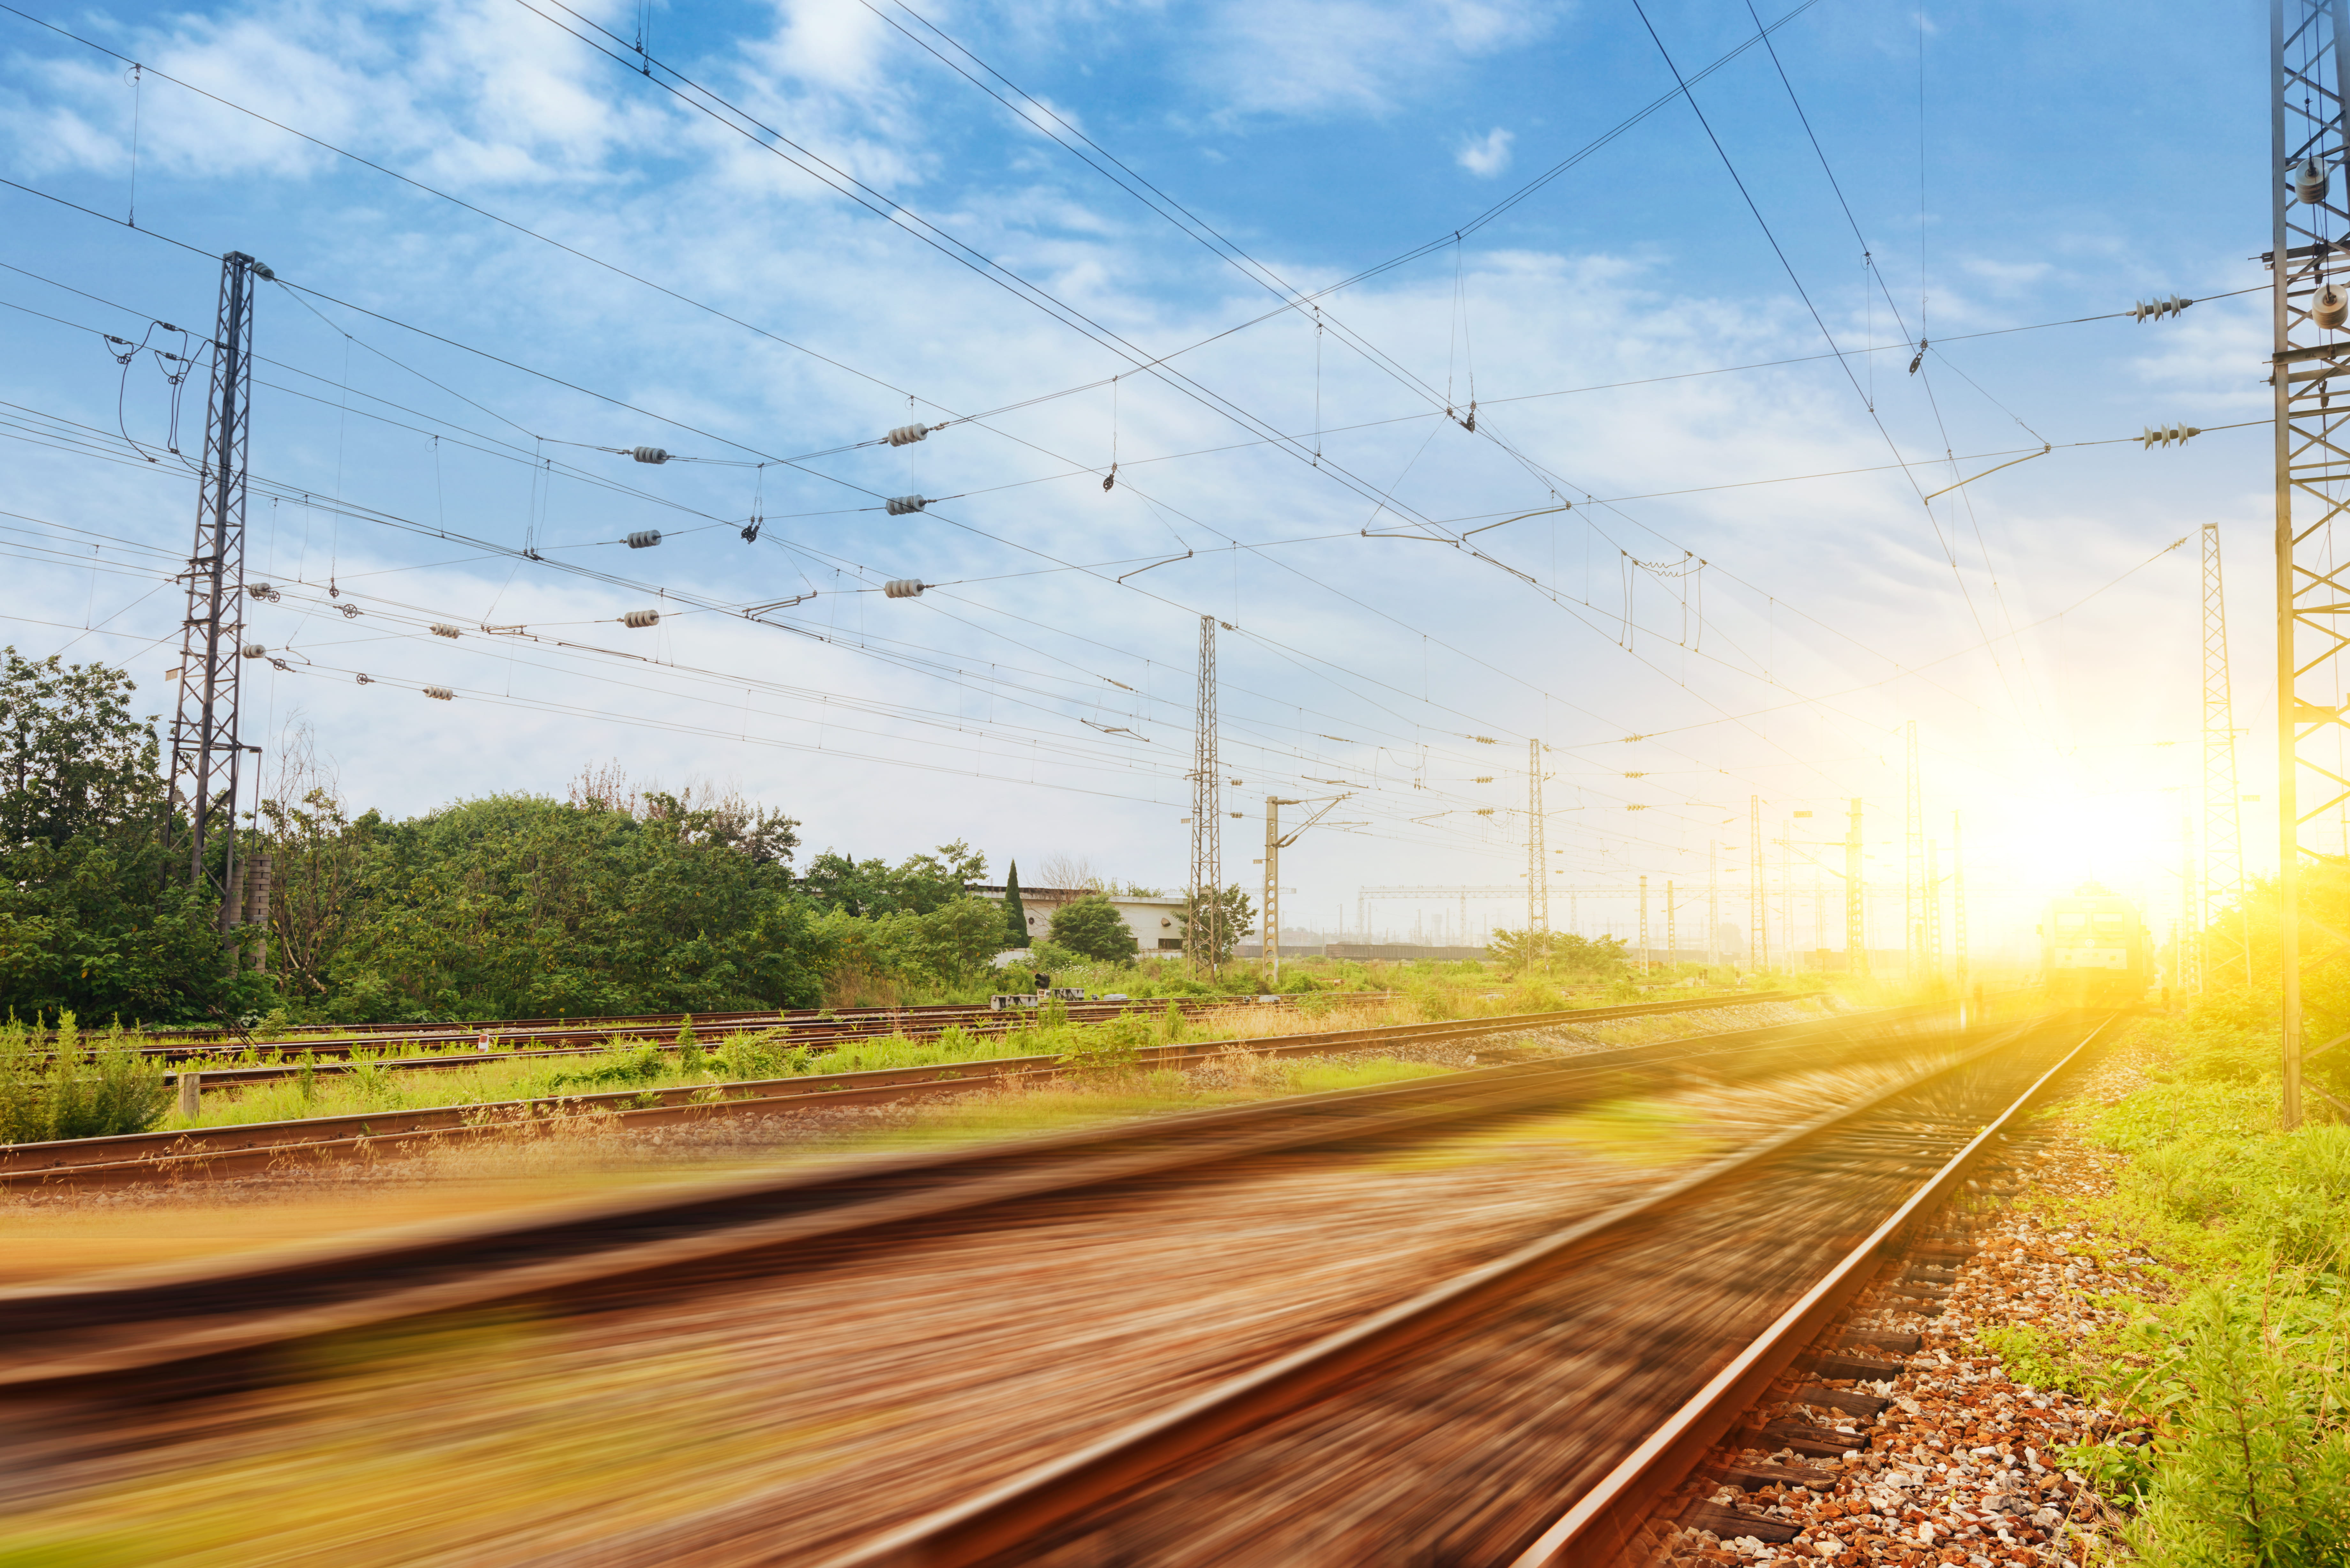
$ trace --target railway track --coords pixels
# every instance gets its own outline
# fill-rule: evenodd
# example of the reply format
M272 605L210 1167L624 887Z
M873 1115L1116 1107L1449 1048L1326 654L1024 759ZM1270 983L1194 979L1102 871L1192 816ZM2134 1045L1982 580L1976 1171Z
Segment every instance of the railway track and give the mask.
M427 1227L276 1258L0 1290L0 1395L100 1381L417 1317L524 1300L557 1301L575 1313L649 1292L686 1297L730 1278L790 1272L797 1257L877 1244L925 1227L1014 1223L1030 1204L1131 1190L1139 1184L1201 1184L1271 1159L1414 1143L1491 1120L1615 1099L1699 1074L1726 1081L1787 1073L1829 1055L1863 1063L1912 1051L1940 1020L1939 1008L1915 1006L1664 1042L1419 1080L917 1154L872 1158L509 1218ZM1354 1036L1473 1038L1526 1025L1520 1020L1348 1033Z
M1598 1214L1592 1214L997 1486L823 1560L828 1568L1290 1563L1305 1561L1509 1564L1520 1568L1638 1561L1651 1511L1785 1369L1878 1277L2103 1027L2062 1021L2005 1030L1960 1054ZM1814 1346L1814 1366L1836 1376L1835 1350Z
M1606 1563L1683 1501L1672 1489L1774 1373L1836 1339L1835 1319L2086 1042L2042 1023L1954 1036L1929 1009L1660 1044L1043 1138L898 1157L509 1220L432 1227L335 1251L0 1292L0 1393L41 1449L16 1485L25 1499L120 1483L151 1444L216 1474L226 1451L263 1444L255 1475L286 1476L322 1444L398 1422L401 1449L430 1456L438 1423L470 1431L499 1418L464 1407L515 1366L522 1410L556 1404L560 1431L607 1418L641 1389L640 1426L669 1411L744 1438L715 1463L727 1480L614 1515L617 1472L558 1508L441 1464L429 1499L373 1514L353 1561L464 1560L476 1564L957 1563ZM1682 1170L1579 1188L1518 1166L1499 1220L1475 1207L1458 1150L1565 1107L1707 1084L1759 1107L1745 1147ZM543 1349L443 1371L399 1354L433 1322L536 1322ZM1162 1305L1112 1313L1066 1293L1133 1276L1153 1247L1181 1266ZM1873 1088L1775 1123L1788 1077L1834 1062ZM701 1405L684 1340L721 1355L723 1402ZM382 1378L337 1395L335 1379L376 1355L392 1357ZM1250 1214L1265 1204L1269 1232L1251 1252ZM643 1358L620 1386L579 1386ZM1039 1464L1051 1432L1080 1439ZM108 1492L109 1526L136 1509Z
M891 1069L537 1098L13 1145L0 1145L0 1187L120 1185L167 1177L189 1179L242 1174L291 1162L381 1157L405 1148L494 1134L548 1130L567 1118L598 1115L631 1127L918 1098L1041 1083L1093 1065L1055 1056L1023 1055ZM1430 1044L1751 1004L1752 998L1727 997L1560 1011L1464 1021L1178 1044L1136 1049L1121 1060L1139 1068L1178 1068L1238 1051L1278 1057ZM246 1069L282 1077L299 1069Z

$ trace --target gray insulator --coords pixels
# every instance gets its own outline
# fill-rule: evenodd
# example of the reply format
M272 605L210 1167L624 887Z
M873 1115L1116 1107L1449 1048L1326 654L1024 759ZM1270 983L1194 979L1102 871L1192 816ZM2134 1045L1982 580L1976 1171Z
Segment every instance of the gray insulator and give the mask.
M887 439L888 444L896 447L923 441L933 428L916 423L894 428L888 432Z
M361 671L356 676L356 683L363 685L375 683L372 677Z
M620 619L624 626L632 628L643 628L656 626L660 619L660 612L650 609L635 609L626 612Z
M2199 427L2174 424L2167 427L2158 427L2142 430L2142 449L2150 449L2158 445L2167 447L2175 443L2183 446L2191 437L2202 433Z
M430 626L430 629L433 635L452 639L459 639L462 635L462 628L446 623L435 623Z
M884 586L885 597L891 598L908 598L919 597L928 585L918 579L893 579L886 582Z
M626 537L625 543L630 549L639 549L660 545L662 540L662 533L658 530L647 530L629 533Z
M2295 199L2306 204L2318 204L2325 199L2330 187L2330 171L2323 161L2313 156L2294 167L2291 172L2290 179Z
M664 449L650 446L639 446L630 450L629 455L638 462L654 464L665 463L670 459L670 455Z
M283 597L273 585L265 582L259 584L248 585L247 591L253 599L269 602L279 602Z
M2328 281L2318 290L2312 302L2312 317L2316 326L2324 330L2340 329L2350 317L2350 293L2338 281Z
M421 689L424 695L431 699L446 701L453 701L454 692L447 687L427 685Z
M244 645L240 650L244 658L250 659L258 659L266 656L266 648L263 645L257 643Z
M888 498L886 504L887 514L899 515L922 512L928 504L927 499L920 494Z

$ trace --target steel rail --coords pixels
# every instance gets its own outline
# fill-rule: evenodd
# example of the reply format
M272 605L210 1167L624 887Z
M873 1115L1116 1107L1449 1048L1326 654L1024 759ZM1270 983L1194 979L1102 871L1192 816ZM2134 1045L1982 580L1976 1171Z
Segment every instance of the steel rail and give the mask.
M964 1502L918 1519L824 1562L821 1568L965 1568L1018 1552L1053 1526L1128 1491L1212 1446L1305 1406L1339 1382L1368 1368L1389 1364L1445 1330L1542 1282L1580 1256L1601 1250L1611 1238L1652 1222L1698 1196L1898 1098L2033 1036L2036 1021L2009 1026L1949 1061L1921 1070L1802 1125L1701 1167L1647 1194L1587 1217L1139 1422L1075 1453L1046 1462Z
M222 1172L254 1168L297 1153L311 1158L386 1152L401 1144L506 1131L544 1130L563 1118L596 1113L634 1127L738 1114L772 1114L814 1101L828 1106L884 1102L1047 1080L1069 1069L1070 1056L1028 1055L859 1072L530 1098L392 1112L377 1112L0 1146L0 1188L30 1183L124 1181L176 1171ZM1716 1008L1735 1002L1716 1001L1639 1004L1354 1030L1195 1042L1135 1049L1136 1065L1174 1067L1236 1050L1277 1055L1315 1054L1454 1040Z
M1572 1057L956 1148L844 1160L813 1169L743 1178L504 1217L413 1227L380 1237L283 1254L0 1290L0 1390L18 1391L135 1372L447 1311L532 1297L581 1308L593 1292L650 1282L663 1290L691 1289L708 1270L746 1258L1061 1193L1211 1168L1272 1152L1357 1140L1419 1137L1470 1118L1612 1097L1695 1064L1755 1073L1814 1062L1839 1037L1861 1051L1908 1048L1899 1028L1941 1011L1932 1004L1609 1050Z
M1880 1224L1544 1532L1513 1563L1511 1568L1595 1568L1627 1557L1651 1508L1678 1487L1807 1345L1901 1251L1904 1240L1967 1179L1969 1173L2114 1022L2110 1015L2069 1050L1891 1212Z

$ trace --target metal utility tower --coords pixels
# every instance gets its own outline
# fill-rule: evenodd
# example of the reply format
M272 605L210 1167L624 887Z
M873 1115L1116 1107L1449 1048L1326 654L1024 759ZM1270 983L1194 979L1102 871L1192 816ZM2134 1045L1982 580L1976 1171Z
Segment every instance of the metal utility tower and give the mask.
M167 846L184 853L190 884L219 892L218 924L224 935L241 921L244 902L235 835L240 760L239 693L255 284L274 275L247 254L233 252L224 256L193 542L189 561L176 711L171 732ZM216 872L206 865L208 845L216 834L224 843Z
M1750 968L1759 972L1768 967L1766 888L1762 837L1760 824L1760 795L1750 795Z
M2189 917L2199 950L2199 992L2203 986L2250 983L2248 915L2242 908L2242 858L2235 743L2219 525L2209 523L2202 527L2203 652L2203 859L2200 896ZM2235 905L2235 918L2220 929L2206 931L2213 911Z
M1529 812L1527 879L1527 926L1530 935L1546 936L1548 931L1548 908L1544 822L1539 740L1529 740Z
M1925 950L1926 908L1932 896L1928 885L1917 723L1913 719L1906 723L1907 775L1906 791L1907 811L1905 897L1905 937L1908 951L1907 978L1913 982L1929 974Z
M1186 960L1194 972L1215 971L1222 950L1221 768L1217 742L1216 619L1205 614L1201 618L1196 716L1191 872L1193 917L1185 923Z
M1862 833L1863 798L1851 797L1846 848L1846 944L1847 974L1866 974L1868 971L1864 901L1864 849Z
M2272 273L2280 863L2278 937L2281 981L2282 1127L2290 1131L2300 1125L2303 1016L2298 890L2304 825L2330 818L2350 793L2338 760L2344 718L2340 651L2350 639L2350 591L2332 526L2350 501L2344 492L2350 406L2332 407L2329 377L2350 372L2350 344L2334 336L2350 318L2342 235L2350 231L2344 99L2350 79L2345 61L2344 0L2271 0L2272 250L2265 258ZM2304 779L2312 805L2302 807Z

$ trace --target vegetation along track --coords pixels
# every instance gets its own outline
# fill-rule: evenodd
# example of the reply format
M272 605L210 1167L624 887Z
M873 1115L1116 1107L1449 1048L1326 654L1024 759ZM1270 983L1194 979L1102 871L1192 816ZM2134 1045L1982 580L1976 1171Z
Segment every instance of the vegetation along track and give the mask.
M1219 1179L1268 1158L1425 1140L1493 1118L1615 1098L1701 1075L1718 1081L1784 1074L1830 1058L1881 1062L1915 1050L1945 1014L1937 1007L1915 1006L1587 1053L1576 1056L917 1154L872 1157L508 1218L421 1227L343 1245L192 1268L181 1266L0 1291L0 1390L18 1395L119 1378L334 1333L497 1303L559 1301L567 1312L696 1292L718 1282L787 1272L806 1255L889 1240L925 1227L967 1228L1015 1223L1038 1201ZM1523 1019L1357 1033L1390 1036L1526 1026Z
M816 1106L870 1104L1036 1083L1078 1069L1059 1056L1011 1056L910 1067L381 1112L0 1146L0 1187L123 1184L159 1178L236 1175L287 1160L369 1157L441 1140L551 1127L560 1118L593 1112L637 1127L728 1115L786 1113ZM1138 1047L1130 1054L1136 1067L1180 1067L1235 1051L1293 1056L1469 1038L1749 1004L1755 996L1730 996L1384 1027Z
M771 1032L809 1050L827 1050L849 1041L886 1037L931 1038L952 1027L976 1034L998 1033L1035 1022L1036 1009L954 1003L848 1010L805 1010L429 1024L337 1026L331 1033L276 1037L266 1041L175 1038L168 1032L157 1031L135 1049L147 1058L203 1070L206 1083L265 1081L297 1072L296 1058L327 1065L364 1053L399 1069L466 1066L515 1055L584 1054L623 1041L667 1044L660 1036L689 1028L704 1040L737 1033ZM1192 997L1129 1001L1064 1002L1060 1004L1069 1023L1097 1023L1136 1012L1156 1013L1172 1004L1188 1019L1271 1006L1294 1006L1298 998L1285 995L1267 1001L1253 997ZM1384 1001L1386 992L1352 993L1347 1000ZM436 1052L442 1054L394 1057L385 1054L402 1051Z
M1572 1223L984 1492L833 1557L828 1568L909 1565L1280 1564L1367 1562L1547 1566L1624 1561L1647 1511L1876 1274L2097 1031L2074 1017L1997 1030L1955 1056L1625 1202Z

